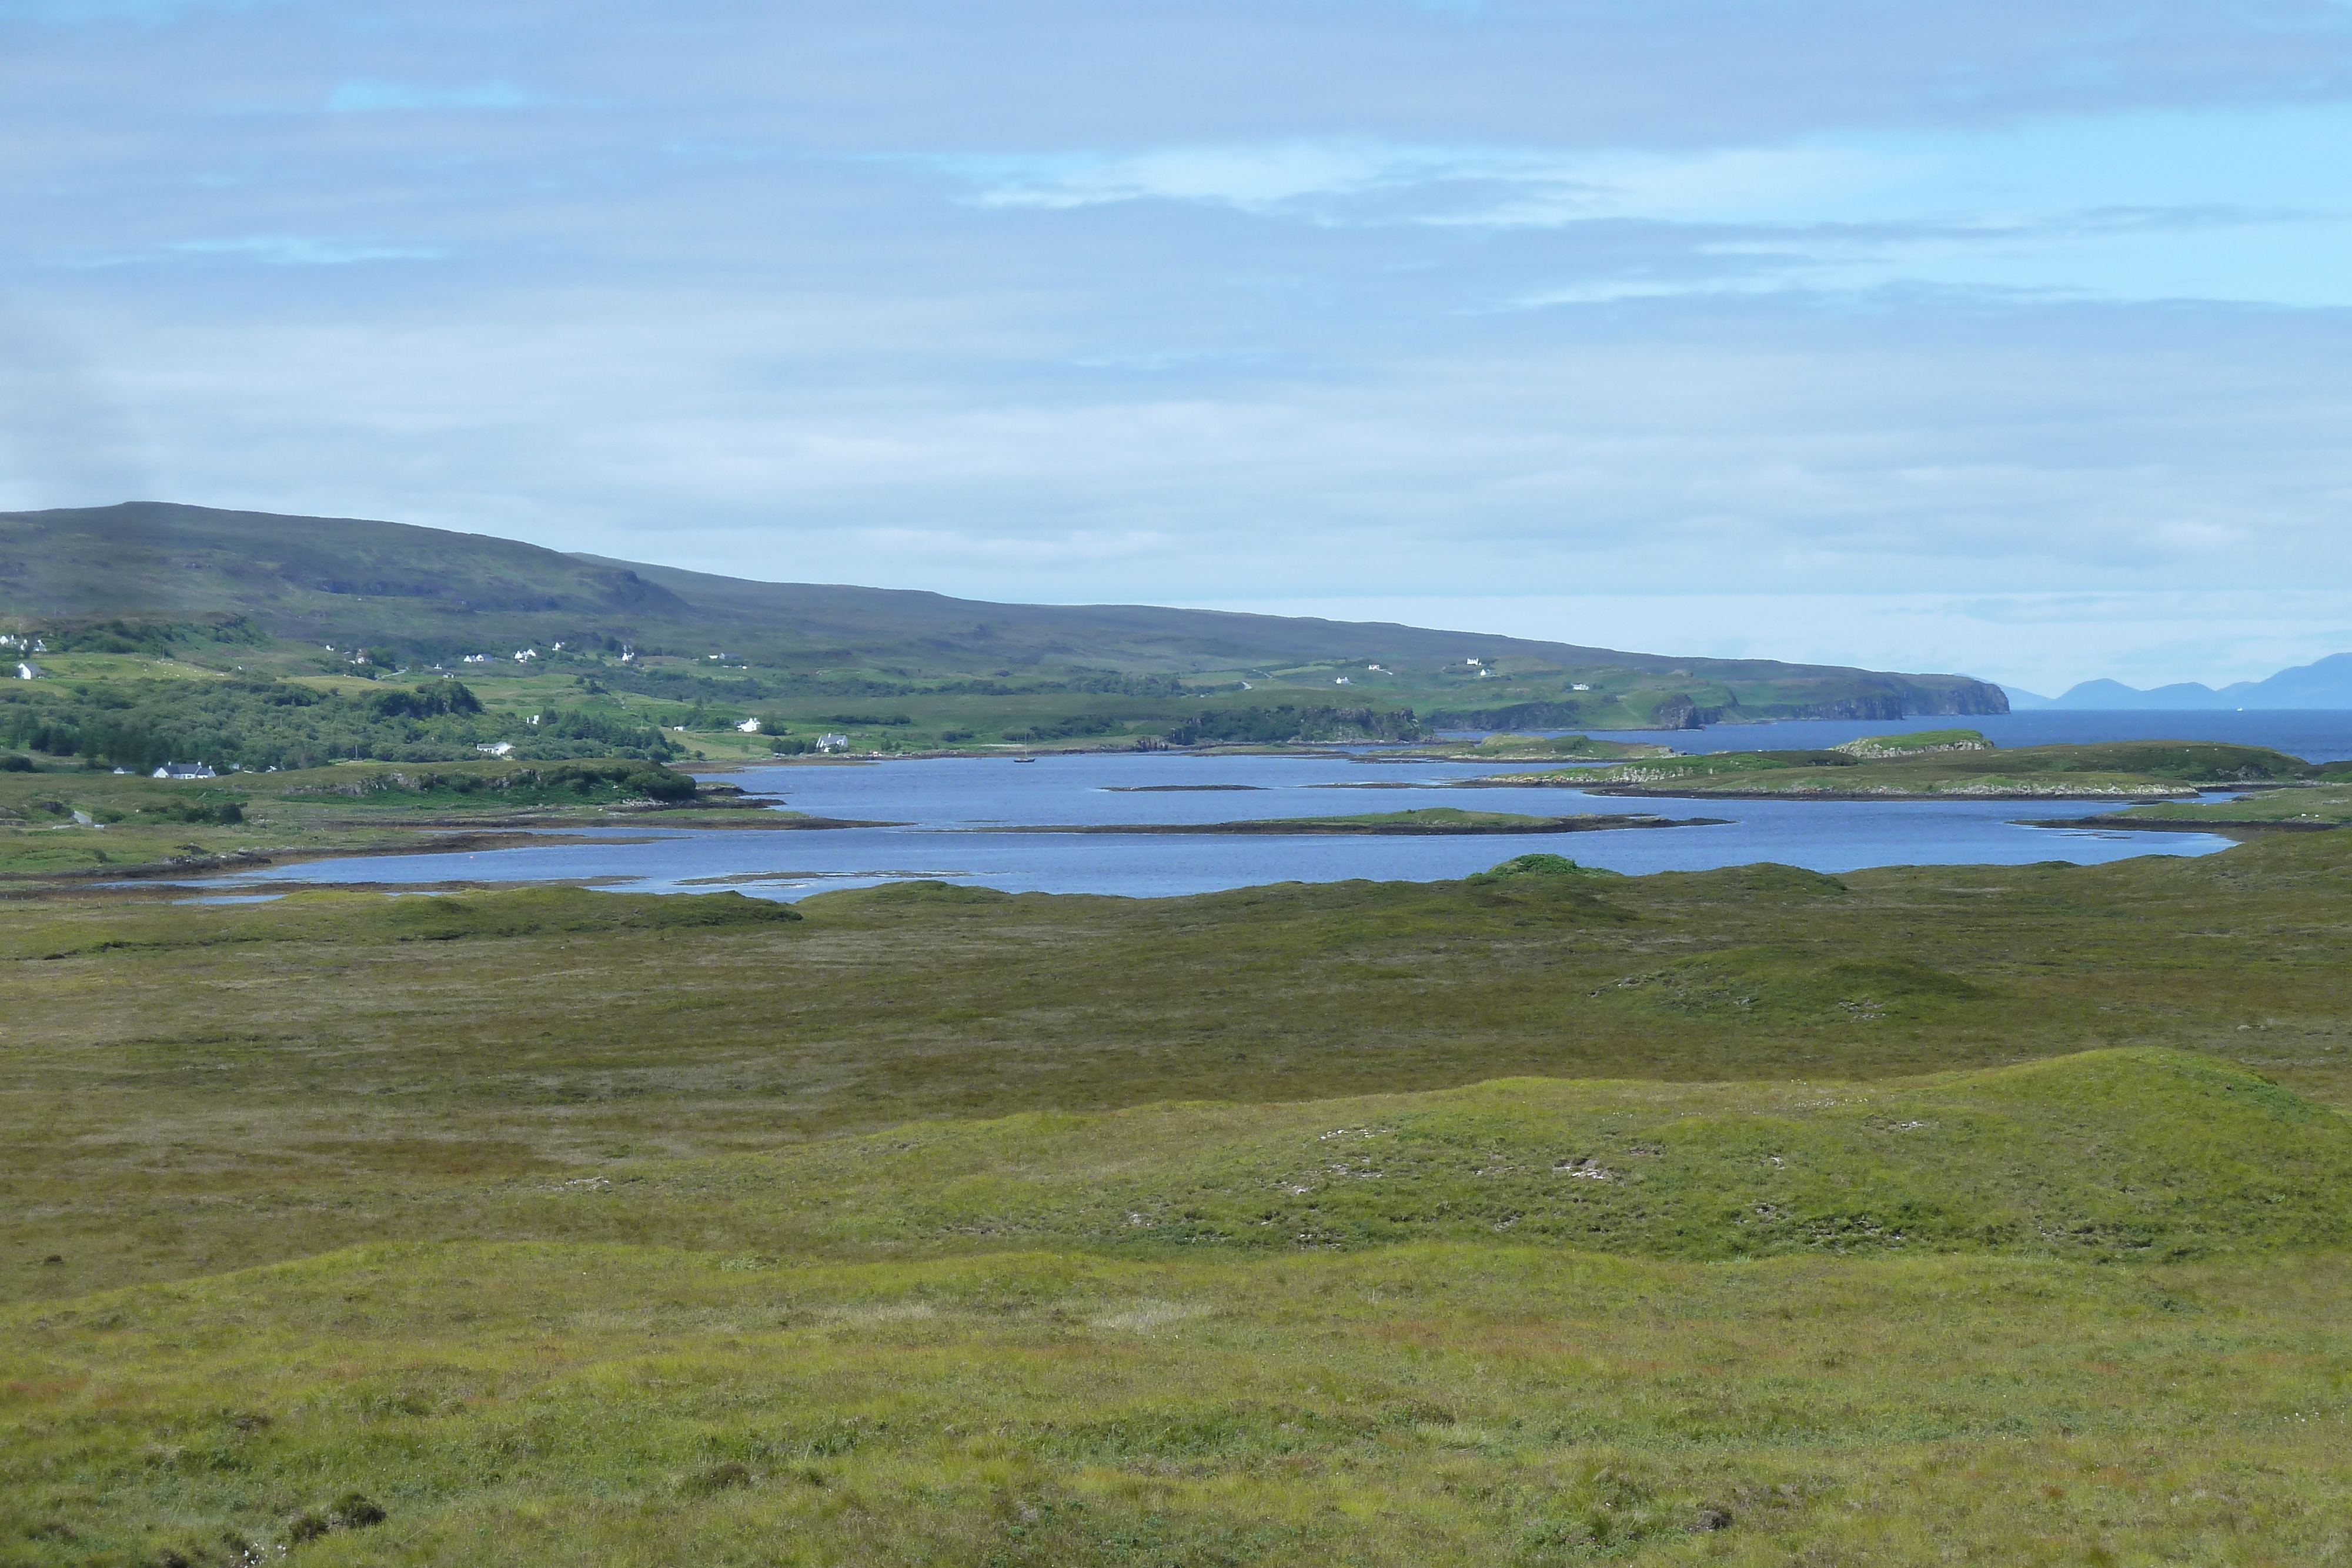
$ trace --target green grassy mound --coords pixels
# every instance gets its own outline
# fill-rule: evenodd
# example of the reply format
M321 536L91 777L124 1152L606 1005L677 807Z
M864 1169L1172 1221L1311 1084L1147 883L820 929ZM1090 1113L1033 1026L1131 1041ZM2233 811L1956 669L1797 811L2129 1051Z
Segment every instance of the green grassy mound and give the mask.
M1601 994L1626 997L1649 1009L1685 1017L1822 1026L1889 1022L1910 1025L1961 1022L1974 1010L1969 1004L1993 1001L2000 994L1984 986L1906 957L1832 960L1781 948L1729 949L1626 977Z
M1486 871L1464 879L1465 886L1485 888L1527 877L1549 877L1620 878L1624 874L1606 868L1583 866L1570 858L1549 853L1537 852L1518 856L1499 863Z
M1418 748L1431 755L1502 759L1583 758L1612 758L1672 756L1672 748L1654 743L1601 740L1580 734L1553 737L1497 734L1485 737L1473 747L1434 747Z
M1830 748L1842 753L1865 758L1917 755L1927 753L1994 749L1994 744L1977 729L1951 728L1939 730L1908 732L1856 738Z
M646 1170L615 1186L614 1203L640 1216L657 1208L790 1248L1032 1243L1235 1249L1266 1253L1498 1237L1626 1254L1701 1260L1812 1252L2013 1249L2130 1259L2337 1246L2352 1239L2352 1124L2252 1075L2184 1052L2100 1051L2012 1068L1873 1084L1672 1085L1517 1080L1441 1092L1273 1106L1155 1106L1097 1116L1032 1114L978 1124L912 1126L776 1156ZM1891 996L1916 995L1921 1007L1965 1006L1977 988L1928 970L1880 967L1866 977Z
M2341 827L2352 823L2352 789L2343 788L2343 775L2336 775L2333 783L2323 780L2306 788L2272 790L2215 801L2164 802L2129 808L2108 820L2120 826L2170 823L2179 825L2242 826L2308 830Z

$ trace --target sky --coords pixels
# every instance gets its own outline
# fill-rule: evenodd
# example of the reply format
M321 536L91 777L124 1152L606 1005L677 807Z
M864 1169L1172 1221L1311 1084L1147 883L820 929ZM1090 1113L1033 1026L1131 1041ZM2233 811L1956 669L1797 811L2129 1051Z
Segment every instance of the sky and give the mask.
M1170 603L1411 622L1654 651L1967 673L2047 694L2091 677L2224 684L2352 646L2352 0L0 0L0 508L160 500L412 522L761 579L872 584L1019 601Z

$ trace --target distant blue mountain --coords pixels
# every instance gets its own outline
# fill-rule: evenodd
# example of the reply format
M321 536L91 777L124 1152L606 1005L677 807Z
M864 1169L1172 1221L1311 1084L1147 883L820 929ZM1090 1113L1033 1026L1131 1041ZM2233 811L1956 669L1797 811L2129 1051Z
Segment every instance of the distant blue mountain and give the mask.
M2283 671L2259 682L2242 682L2216 690L2198 683L2178 683L2143 691L2110 679L2086 680L2053 699L2006 686L2012 710L2234 710L2352 709L2352 653L2343 653Z

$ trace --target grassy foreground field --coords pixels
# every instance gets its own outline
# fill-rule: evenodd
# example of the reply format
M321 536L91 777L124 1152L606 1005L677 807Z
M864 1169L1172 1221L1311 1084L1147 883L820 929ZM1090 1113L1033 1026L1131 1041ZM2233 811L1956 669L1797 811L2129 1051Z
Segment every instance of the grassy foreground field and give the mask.
M424 900L322 893L251 907L20 903L0 939L0 1564L361 1563L2301 1563L2352 1561L2352 1131L2351 834L2271 836L2204 859L1819 874L1770 866L1625 879L1537 855L1459 883L1286 884L1173 901L1012 895L919 882L769 904L547 889Z
M290 1543L298 1563L2314 1563L2343 1561L2352 1488L2344 1406L2346 1266L2340 1256L2134 1269L1984 1257L1676 1266L1502 1244L1420 1246L1266 1261L1024 1252L895 1263L795 1264L661 1247L548 1244L362 1249L259 1272L86 1298L70 1312L8 1312L12 1437L1 1515L19 1563L232 1563Z

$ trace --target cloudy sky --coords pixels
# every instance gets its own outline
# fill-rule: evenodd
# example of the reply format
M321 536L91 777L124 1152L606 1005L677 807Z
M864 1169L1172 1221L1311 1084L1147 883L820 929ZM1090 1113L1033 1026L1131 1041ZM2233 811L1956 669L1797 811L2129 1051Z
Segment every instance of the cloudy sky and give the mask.
M2352 646L2352 9L2336 0L0 0L0 507L99 504L134 497L418 522L749 576L907 586L1006 600L1166 602L1399 620L1657 650L1963 671L2047 692L2088 676L2228 681Z

